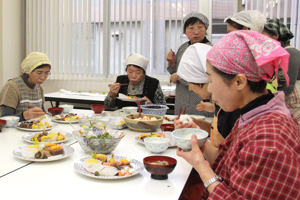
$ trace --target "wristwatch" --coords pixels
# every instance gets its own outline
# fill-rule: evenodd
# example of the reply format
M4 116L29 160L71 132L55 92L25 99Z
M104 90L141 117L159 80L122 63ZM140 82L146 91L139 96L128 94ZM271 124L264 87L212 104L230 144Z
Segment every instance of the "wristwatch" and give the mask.
M222 179L219 175L215 174L215 176L209 180L204 184L205 189L206 189L212 184L217 181L222 181Z

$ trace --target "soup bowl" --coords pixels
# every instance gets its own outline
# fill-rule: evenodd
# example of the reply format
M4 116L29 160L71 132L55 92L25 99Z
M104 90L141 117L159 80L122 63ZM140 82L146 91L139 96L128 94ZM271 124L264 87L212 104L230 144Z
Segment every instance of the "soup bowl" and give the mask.
M169 174L173 171L176 166L177 162L177 160L171 157L165 156L148 156L143 159L143 162L146 170L151 174L151 178L159 180L163 180L168 179L168 174Z
M0 132L1 132L3 128L4 128L6 124L6 120L0 119Z
M51 107L53 108L49 108L48 111L50 113L53 115L61 115L59 114L63 113L64 108L58 107Z

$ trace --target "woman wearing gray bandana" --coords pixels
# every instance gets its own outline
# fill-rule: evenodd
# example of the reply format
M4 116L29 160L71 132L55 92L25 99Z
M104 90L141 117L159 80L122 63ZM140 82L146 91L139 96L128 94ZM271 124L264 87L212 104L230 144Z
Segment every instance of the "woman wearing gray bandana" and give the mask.
M287 26L280 21L280 19L270 19L264 26L263 34L280 42L282 47L290 54L289 61L288 73L289 79L289 86L287 86L286 81L279 68L278 81L278 91L283 91L285 94L285 101L288 107L300 125L300 63L300 51L290 45L290 40L294 37L293 33L289 30Z
M198 12L192 12L187 15L183 18L184 26L183 30L189 40L189 41L181 45L178 50L176 54L171 50L167 55L166 59L169 64L167 69L171 75L170 82L175 83L176 85L175 112L176 116L179 112L180 107L186 108L186 114L203 115L207 117L212 117L213 114L203 111L198 111L194 108L203 100L195 93L189 90L187 82L180 77L177 73L178 67L182 56L186 49L191 45L197 43L202 43L206 44L211 45L211 43L206 37L206 31L209 25L208 18L204 15ZM205 100L209 102L209 98Z

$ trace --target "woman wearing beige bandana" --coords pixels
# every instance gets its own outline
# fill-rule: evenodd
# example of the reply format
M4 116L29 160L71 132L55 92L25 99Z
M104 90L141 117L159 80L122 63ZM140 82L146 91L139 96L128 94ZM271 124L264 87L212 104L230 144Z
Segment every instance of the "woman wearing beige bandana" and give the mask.
M50 74L51 65L48 58L46 54L38 52L32 52L24 59L21 65L21 69L23 74L15 78L9 80L4 86L1 91L0 96L0 110L1 116L16 116L20 117L20 121L32 119L45 115L43 103L44 103L44 94L41 85L48 77ZM28 106L34 107L28 110Z

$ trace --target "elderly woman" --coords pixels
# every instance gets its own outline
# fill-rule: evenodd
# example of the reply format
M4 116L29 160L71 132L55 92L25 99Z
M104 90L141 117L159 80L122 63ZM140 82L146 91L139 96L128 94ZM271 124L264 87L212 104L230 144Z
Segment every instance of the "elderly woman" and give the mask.
M171 75L170 80L171 82L176 83L176 87L175 108L174 113L178 115L180 107L186 108L186 114L204 115L211 118L212 114L204 111L197 111L195 108L201 101L203 99L193 92L190 92L188 88L188 83L181 78L177 73L178 67L181 60L183 54L188 47L193 44L198 43L202 43L210 45L210 41L207 40L206 36L206 31L209 25L208 18L204 15L198 12L192 12L185 16L183 20L184 22L184 26L183 30L189 40L189 41L181 45L178 50L176 54L171 50L167 55L166 59L169 64L167 69ZM204 101L210 101L209 98Z
M300 79L300 51L294 47L290 46L290 40L294 37L293 33L289 30L287 26L280 21L280 19L269 19L264 26L263 34L267 36L280 42L282 47L290 54L289 61L288 73L289 79L289 86L287 86L286 81L280 70L278 78L278 91L284 91L286 98L285 100L288 107L291 111L294 116L298 121L298 124L300 124Z
M1 116L16 116L20 117L20 121L32 119L45 115L44 108L44 96L43 89L41 85L48 77L52 73L50 72L51 66L49 59L46 54L38 52L32 52L24 59L21 65L21 69L23 74L15 78L11 79L6 83L2 89L0 94ZM28 106L34 107L28 110Z
M212 99L225 111L230 112L239 108L241 115L227 138L223 141L218 149L212 149L206 145L202 148L203 154L198 145L196 135L192 135L192 150L188 152L183 152L177 149L177 154L187 160L197 171L206 189L202 195L202 199L297 199L300 194L299 188L300 182L300 159L299 155L300 135L297 122L285 105L283 92L272 93L266 89L266 83L272 79L275 71L276 78L279 64L287 78L287 71L289 54L281 47L279 43L255 31L234 31L223 38L208 52L207 57L208 91L212 93Z
M125 106L136 106L136 103L124 101L117 99L120 93L127 95L139 97L145 99L147 104L166 104L165 98L161 88L158 80L154 78L147 76L146 73L147 67L149 60L141 55L135 53L131 53L128 57L123 63L126 68L127 75L118 76L116 82L110 86L110 90L109 93L105 99L104 103L107 108L114 108L116 107L121 108Z

